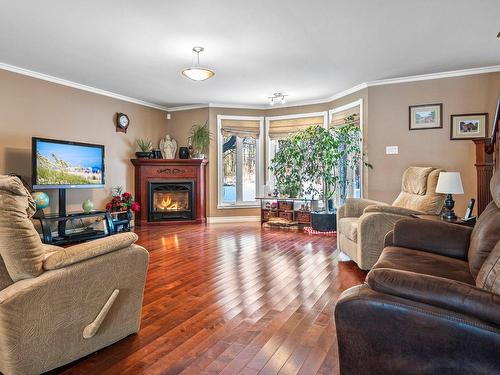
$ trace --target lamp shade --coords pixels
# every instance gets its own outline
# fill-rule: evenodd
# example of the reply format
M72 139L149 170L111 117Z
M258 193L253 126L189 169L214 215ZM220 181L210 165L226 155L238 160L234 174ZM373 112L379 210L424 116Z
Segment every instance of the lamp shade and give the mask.
M453 194L464 194L464 192L460 174L459 172L440 172L436 188L436 193Z

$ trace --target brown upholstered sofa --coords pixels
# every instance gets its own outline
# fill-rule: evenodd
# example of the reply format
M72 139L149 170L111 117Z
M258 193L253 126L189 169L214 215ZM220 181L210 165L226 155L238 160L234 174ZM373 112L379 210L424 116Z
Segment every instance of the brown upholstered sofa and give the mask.
M66 248L43 245L29 217L34 213L35 206L32 197L18 178L0 175L0 372L6 375L17 374L38 374L63 365L96 351L138 331L139 327L144 286L149 254L145 249L134 244L138 236L133 233L126 233Z
M362 269L366 270L371 269L379 257L383 249L384 236L392 229L396 221L414 214L438 214L442 209L445 199L444 195L435 193L436 186L439 174L442 170L431 167L410 167L403 173L401 192L392 204L365 199L357 199L351 198L347 199L345 205L341 206L337 212L337 248L349 256Z
M396 223L394 231L388 234L385 248L379 260L368 274L365 284L344 291L336 307L335 316L339 349L340 368L343 375L382 374L500 374L500 172L491 181L491 189L494 199L480 216L474 229L454 224L442 223L418 219L404 219Z

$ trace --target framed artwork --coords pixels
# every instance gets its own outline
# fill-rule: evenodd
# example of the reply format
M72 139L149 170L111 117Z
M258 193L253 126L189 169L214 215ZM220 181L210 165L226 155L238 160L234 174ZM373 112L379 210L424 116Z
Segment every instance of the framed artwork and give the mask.
M435 104L431 104L417 105L409 106L409 130L423 130L428 129L443 128L442 113L442 103L437 103Z
M451 115L450 122L450 140L469 140L479 138L486 138L488 135L487 131L488 127L488 113L480 113L476 114L463 114Z

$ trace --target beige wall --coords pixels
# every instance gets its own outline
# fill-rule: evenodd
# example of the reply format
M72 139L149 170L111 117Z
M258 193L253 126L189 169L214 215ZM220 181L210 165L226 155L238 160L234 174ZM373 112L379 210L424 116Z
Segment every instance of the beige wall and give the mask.
M494 113L496 101L500 92L500 73L486 74L371 87L368 89L369 123L367 136L369 161L375 166L369 173L369 183L368 198L392 202L398 194L402 172L409 166L413 165L441 167L449 171L459 171L462 176L465 194L456 196L456 213L463 215L468 200L476 195L475 149L472 140L450 140L450 114L490 112L490 123ZM408 131L408 106L427 103L443 103L443 129ZM399 146L399 155L385 155L385 147L391 145Z
M186 145L191 127L195 124L203 124L208 118L212 137L209 154L208 175L207 182L208 186L207 193L207 216L214 217L257 216L260 214L259 209L250 208L246 209L234 208L217 209L218 198L217 139L216 135L217 121L217 115L254 116L276 116L315 112L327 111L331 109L357 100L363 97L364 101L364 113L366 118L368 110L367 101L367 95L368 91L365 89L337 100L327 103L312 105L289 107L279 107L262 110L256 109L210 108L203 108L171 112L171 119L167 121L167 132L177 141L179 145Z
M140 137L149 137L157 145L160 138L166 134L166 113L162 111L25 76L0 69L0 173L16 173L30 179L31 169L31 137L35 136L100 144L105 144L106 187L102 189L70 189L67 194L68 210L81 210L81 203L87 199L91 199L97 208L103 208L113 186L120 185L133 192L133 168L129 159L133 157L136 150L135 140ZM116 132L114 123L116 112L128 113L131 123L127 134ZM48 191L51 199L51 210L57 210L57 191Z
M476 196L476 190L474 161L475 157L474 144L470 141L450 141L449 136L450 114L486 112L490 113L490 123L494 114L496 101L500 92L500 72L468 76L370 87L328 103L293 107L279 107L263 110L254 110L219 108L201 109L173 112L168 127L169 132L182 144L186 140L191 126L196 123L202 123L208 116L211 130L214 136L209 153L208 204L208 216L254 216L260 213L255 209L217 209L217 152L215 132L217 114L261 116L275 116L325 111L363 98L364 127L363 132L365 153L373 168L367 170L364 176L364 197L392 202L400 191L401 177L405 168L412 165L430 165L461 172L465 191L464 195L456 197L456 212L462 216L469 198ZM443 129L408 131L408 105L443 102ZM399 155L385 155L385 146L399 145Z

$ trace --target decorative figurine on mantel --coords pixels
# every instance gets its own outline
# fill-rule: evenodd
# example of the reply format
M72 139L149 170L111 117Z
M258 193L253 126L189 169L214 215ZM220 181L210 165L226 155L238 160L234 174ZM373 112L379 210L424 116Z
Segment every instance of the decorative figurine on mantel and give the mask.
M163 138L161 139L160 144L160 148L162 155L164 159L174 159L176 154L177 148L177 142L173 139L168 134Z

